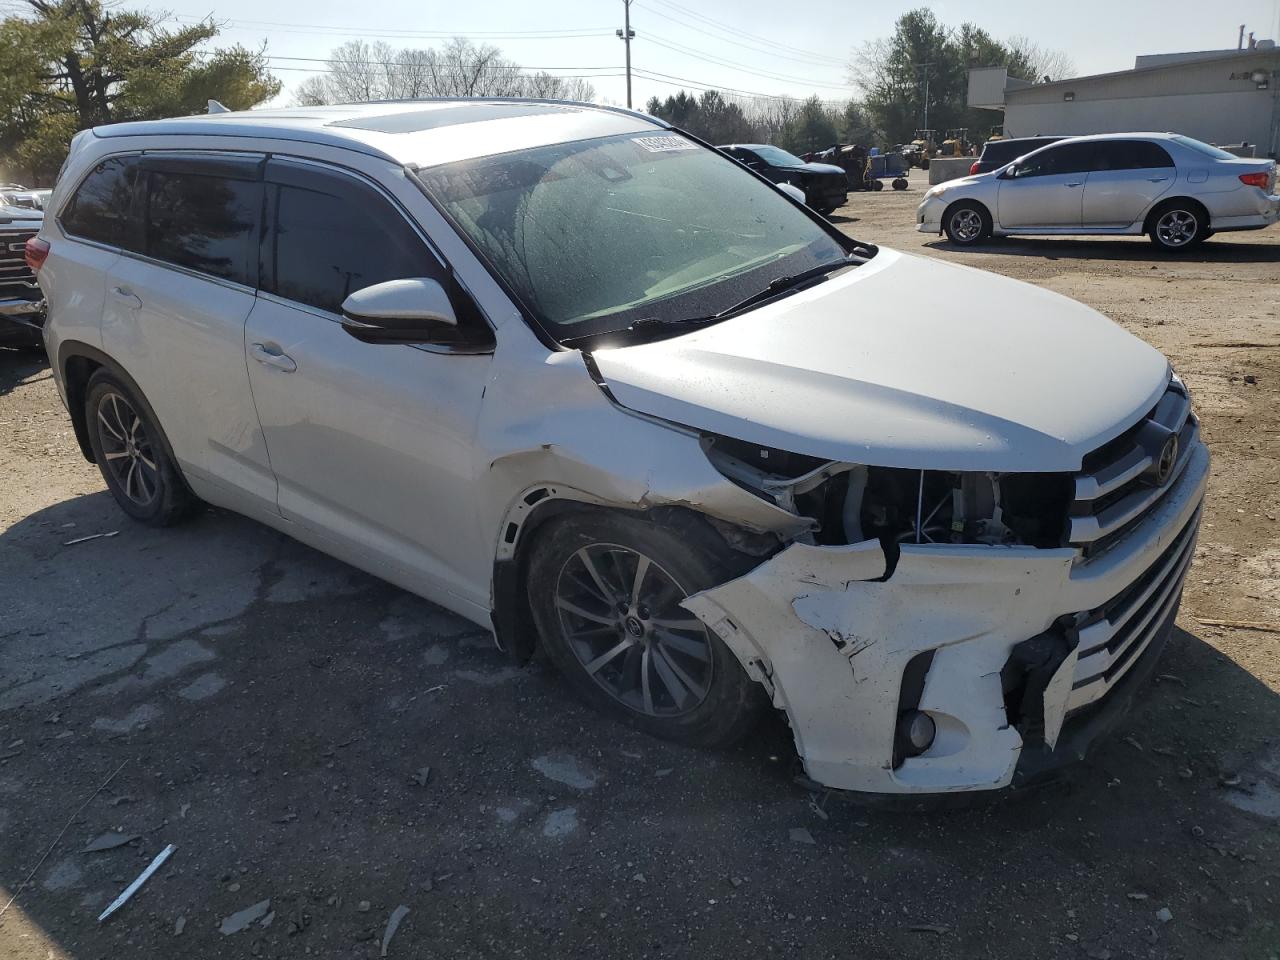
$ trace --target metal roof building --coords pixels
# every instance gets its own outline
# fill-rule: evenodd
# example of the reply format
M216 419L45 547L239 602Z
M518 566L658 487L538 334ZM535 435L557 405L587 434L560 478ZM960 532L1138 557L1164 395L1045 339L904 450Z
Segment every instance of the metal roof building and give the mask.
M1043 83L1031 83L1006 76L1003 68L986 68L970 71L969 105L1005 111L1005 136L1076 135L1143 130L1169 130L1217 144L1249 143L1255 146L1255 155L1276 157L1280 148L1280 51L1271 40L1247 49L1139 56L1132 70Z

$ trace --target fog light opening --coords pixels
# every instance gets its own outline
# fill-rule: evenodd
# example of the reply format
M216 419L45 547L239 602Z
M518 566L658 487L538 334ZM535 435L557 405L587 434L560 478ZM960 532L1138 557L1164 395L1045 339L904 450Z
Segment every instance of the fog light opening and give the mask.
M917 756L927 751L933 744L937 731L935 722L929 714L918 710L908 710L903 713L899 722L899 734L904 756Z

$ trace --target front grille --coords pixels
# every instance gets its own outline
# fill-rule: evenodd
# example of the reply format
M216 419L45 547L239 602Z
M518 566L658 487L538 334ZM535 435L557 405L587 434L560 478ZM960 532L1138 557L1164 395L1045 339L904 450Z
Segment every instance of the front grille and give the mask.
M39 299L40 295L35 276L27 265L25 258L25 242L36 235L35 231L0 230L0 299L16 298Z
M1191 411L1190 400L1182 383L1174 378L1158 403L1142 420L1113 440L1086 456L1082 470L1074 479L1074 497L1068 516L1067 540L1072 545L1079 546L1088 558L1100 553L1119 540L1175 486L1198 443L1198 420ZM1161 469L1161 459L1173 451L1167 445L1171 437L1177 437L1176 456Z
M1183 582L1193 555L1200 514L1198 509L1176 537L1142 576L1099 608L1077 615L1078 653L1073 689L1068 702L1068 713L1081 709L1103 697L1128 671L1155 637L1180 598Z

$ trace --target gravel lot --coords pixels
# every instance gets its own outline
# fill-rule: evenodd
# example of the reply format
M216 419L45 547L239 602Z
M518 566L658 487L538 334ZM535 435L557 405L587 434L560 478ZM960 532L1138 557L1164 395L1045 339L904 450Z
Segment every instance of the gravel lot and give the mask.
M70 819L69 828L0 922L0 955L15 960L176 957L376 957L392 910L409 908L387 951L388 957L675 956L1198 958L1280 957L1280 633L1205 626L1201 618L1280 622L1280 231L1220 236L1187 257L1160 257L1145 239L1004 241L962 254L912 230L921 177L906 193L857 194L835 215L844 230L874 242L1004 273L1083 299L1169 354L1194 393L1215 461L1206 518L1179 625L1154 684L1126 724L1070 782L1013 802L924 816L874 812L797 787L798 762L784 723L771 722L739 750L715 755L655 742L603 720L576 701L543 661L517 671L470 624L245 520L215 510L174 531L151 531L125 520L79 453L46 367L28 354L0 353L0 903L8 900ZM119 914L100 926L96 915L168 843L177 852ZM219 931L225 917L269 899L269 915L234 934ZM104 852L82 852L90 840L112 830L138 838ZM955 303L956 322L983 304Z

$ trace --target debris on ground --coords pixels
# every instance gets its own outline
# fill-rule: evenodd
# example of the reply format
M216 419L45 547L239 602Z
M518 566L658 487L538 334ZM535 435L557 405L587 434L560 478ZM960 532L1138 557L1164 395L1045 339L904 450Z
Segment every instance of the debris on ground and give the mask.
M1154 914L1157 920L1162 923L1169 923L1173 918L1171 910L1167 907L1162 907Z
M99 539L111 538L117 536L120 531L116 530L109 532L94 534L70 540L63 543L63 546L69 546L83 543Z
M186 918L184 914L176 920L174 927L174 936L181 936L186 926Z
M803 827L794 827L789 830L790 841L803 844L814 845L815 841L809 830Z
M172 854L176 848L173 844L169 844L162 850L142 872L103 912L98 918L99 924L123 906L133 895L159 868Z
M395 934L401 922L409 912L409 908L404 905L399 905L392 912L390 916L382 939L381 946L380 956L385 958L388 954L388 947L391 940Z
M1195 617L1197 621L1203 625L1234 628L1263 632L1280 633L1280 623L1265 622L1248 620L1216 619Z
M948 932L950 928L946 925L936 924L922 923L912 925L908 928L909 932L926 933L932 933L938 935L942 935Z
M270 922L264 920L271 912L271 899L266 899L239 911L223 919L219 928L220 932L225 936L241 932L256 922Z
M367 912L371 909L371 902L367 900L361 900L357 906L357 910L362 913Z
M1144 901L1149 899L1149 895L1141 892L1130 892L1126 895L1129 899L1137 901Z
M423 766L416 771L411 777L411 781L415 784L421 787L425 787L429 781L431 770L431 766Z
M139 839L141 835L135 834L127 834L114 831L110 831L99 836L88 843L82 852L89 853L106 851L118 848Z

